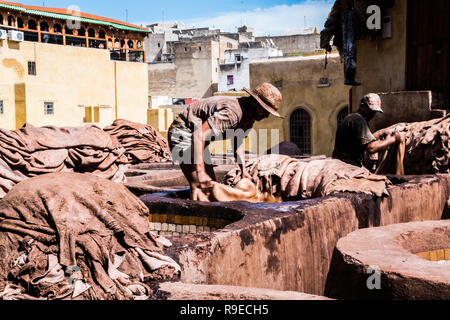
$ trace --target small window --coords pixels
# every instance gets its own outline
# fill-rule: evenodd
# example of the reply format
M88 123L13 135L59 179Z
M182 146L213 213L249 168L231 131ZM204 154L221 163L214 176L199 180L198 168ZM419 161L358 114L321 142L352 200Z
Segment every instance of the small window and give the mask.
M0 115L3 115L4 113L3 101L1 99L0 101Z
M81 27L80 28L78 31L78 36L84 36L86 35L86 31L85 28Z
M54 106L53 102L44 102L44 114L47 115L53 115L54 113Z
M14 26L15 22L15 18L13 16L9 16L8 19L8 26Z
M49 26L47 22L44 21L40 23L40 27L41 31L46 32L50 31L49 30Z
M229 85L233 85L234 83L234 76L232 75L228 75L227 78L227 84Z
M162 47L161 46L160 42L159 44L158 42L158 48Z
M33 30L37 30L37 22L35 20L31 19L28 22L28 29Z
M31 75L36 75L36 63L33 61L29 61L28 64L28 74Z
M57 33L62 33L62 26L59 24L55 24L54 27L54 32Z
M185 52L187 52L187 47L184 48Z
M202 51L202 47L199 47L199 51Z
M88 36L91 38L95 38L95 30L91 28L89 28L88 31Z

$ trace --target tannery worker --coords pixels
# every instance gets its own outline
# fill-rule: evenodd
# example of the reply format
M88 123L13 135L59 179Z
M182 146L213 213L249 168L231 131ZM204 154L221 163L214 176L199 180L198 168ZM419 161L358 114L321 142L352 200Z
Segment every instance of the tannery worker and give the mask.
M251 178L245 168L245 146L243 142L246 137L243 133L251 129L256 121L262 121L271 115L281 117L278 112L282 101L282 95L278 89L269 83L262 83L253 90L243 88L251 96L247 97L212 97L200 100L189 105L174 121L169 129L168 139L174 162L179 164L191 187L191 194L198 188L205 190L209 190L216 179L211 161L205 158L205 151L211 140L217 141L226 140L234 131L236 135L233 139L234 156L242 172L242 178Z
M362 98L358 111L355 113L348 115L337 129L335 148L333 154L333 158L338 159L342 161L359 167L363 166L364 153L374 154L387 149L389 146L400 143L404 137L399 133L387 129L379 131L374 135L370 130L368 124L374 117L378 113L383 113L381 99L377 94L370 93Z

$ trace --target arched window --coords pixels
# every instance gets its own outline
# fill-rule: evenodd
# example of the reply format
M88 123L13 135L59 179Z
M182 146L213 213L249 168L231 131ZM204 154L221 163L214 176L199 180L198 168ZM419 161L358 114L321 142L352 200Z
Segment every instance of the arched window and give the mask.
M121 40L120 43L120 47L123 48L125 47L125 40Z
M3 17L0 13L0 25L3 25Z
M311 118L309 114L306 110L299 108L293 112L290 118L290 128L291 142L295 143L300 149L304 154L312 154L311 141L311 137L312 129Z
M132 40L129 40L128 43L128 48L134 48L134 45Z
M35 20L31 19L28 22L28 29L33 30L37 30L37 22Z
M99 32L99 38L104 39L106 38L105 31L101 30Z
M88 31L88 36L91 38L95 38L95 30L93 28L89 28Z
M62 26L59 24L55 24L54 27L54 32L57 33L62 33Z
M41 31L48 32L49 30L49 26L47 22L44 21L40 23L40 27Z
M22 18L18 18L17 21L18 26L16 27L20 28L24 28L24 22ZM0 23L1 25L1 20Z
M86 31L85 28L81 27L80 28L78 31L78 35L80 36L84 36L86 35Z
M114 48L120 48L120 41L117 39L116 39L114 44Z
M112 39L108 39L108 48L112 48L113 46L113 44Z
M9 16L8 19L8 26L14 26L15 22L15 18L13 16Z
M345 107L338 113L337 120L337 126L339 127L343 121L347 116L349 111L348 107L347 106Z
M65 33L71 35L73 35L73 29L68 27L69 26L65 26Z

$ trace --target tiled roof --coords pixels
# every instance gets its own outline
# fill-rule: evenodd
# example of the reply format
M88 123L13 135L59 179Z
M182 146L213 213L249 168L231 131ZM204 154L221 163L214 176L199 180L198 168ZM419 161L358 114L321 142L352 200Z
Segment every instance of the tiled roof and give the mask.
M46 16L61 19L65 19L69 18L75 20L79 20L83 22L87 22L96 24L107 25L120 29L144 32L150 32L148 28L142 27L116 20L98 16L85 13L81 12L77 15L71 14L71 11L67 9L55 8L33 6L29 6L18 3L3 1L0 0L0 7L21 11L30 14Z

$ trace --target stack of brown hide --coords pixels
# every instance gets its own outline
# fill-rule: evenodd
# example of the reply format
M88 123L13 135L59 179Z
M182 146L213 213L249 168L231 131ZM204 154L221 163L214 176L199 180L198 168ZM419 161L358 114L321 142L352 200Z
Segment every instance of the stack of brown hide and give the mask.
M279 196L284 200L293 200L315 198L342 192L353 192L370 194L380 197L384 195L388 195L387 188L391 183L386 177L371 174L367 169L356 167L334 159L313 160L309 162L298 160L287 156L277 155L266 155L253 160L246 166L249 173L261 192L267 192L275 196ZM240 179L241 174L239 169L234 169L227 174L224 179L227 185L235 185Z
M450 127L450 115L443 118L423 122L409 123L403 123L394 125L389 128L405 134L406 138L404 150L397 150L397 148L391 148L386 152L381 152L378 156L379 162L377 165L377 172L381 174L395 174L398 166L396 162L397 154L404 152L404 158L403 163L404 169L404 173L408 175L449 173L449 165L450 151L449 147ZM373 163L368 159L366 159L365 165L371 169Z
M145 283L148 280L166 280L179 275L180 268L173 260L163 255L163 244L149 233L148 208L122 185L91 175L75 173L54 173L29 179L15 186L0 202L0 299L146 299L152 292Z
M44 174L56 172L71 172L92 173L98 176L118 182L124 180L124 175L126 159L123 155L125 151L117 140L96 126L88 126L72 128L43 127L39 128L27 124L19 130L10 131L0 128L0 198L4 196L14 185L28 178Z
M117 138L126 151L125 153L129 164L135 164L145 162L159 163L171 161L171 153L167 142L161 134L151 126L132 122L125 120L116 120L111 126L104 129L104 131Z

